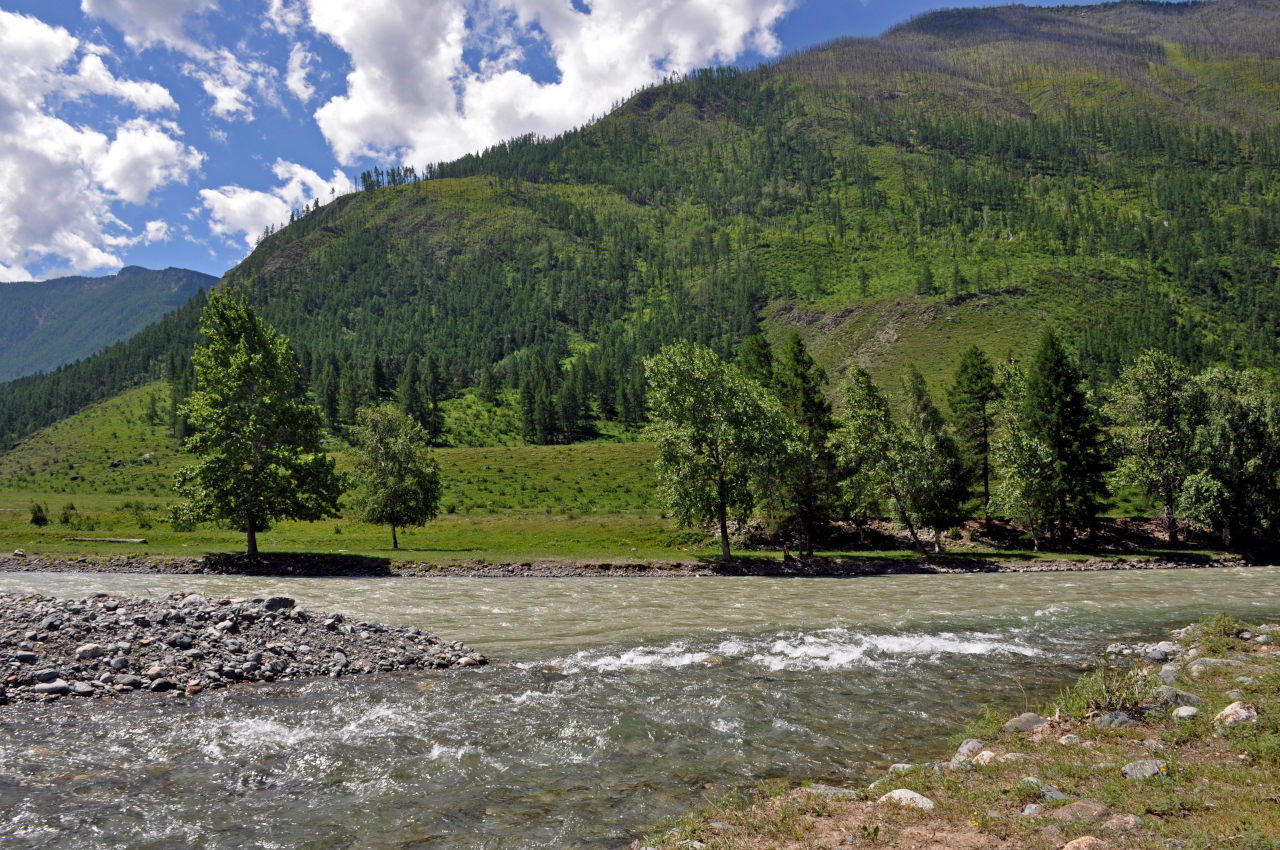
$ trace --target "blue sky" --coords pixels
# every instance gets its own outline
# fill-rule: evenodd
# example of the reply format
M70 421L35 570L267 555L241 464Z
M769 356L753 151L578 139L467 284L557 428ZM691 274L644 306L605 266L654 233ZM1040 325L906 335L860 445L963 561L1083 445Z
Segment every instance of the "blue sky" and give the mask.
M586 122L635 90L673 72L714 64L753 64L844 35L872 35L938 5L992 5L981 2L950 3L807 0L313 0L0 0L0 231L0 281L111 273L123 265L180 266L220 275L246 255L266 226L285 223L291 210L353 190L361 171L376 164L422 164L446 160L524 132L553 134Z

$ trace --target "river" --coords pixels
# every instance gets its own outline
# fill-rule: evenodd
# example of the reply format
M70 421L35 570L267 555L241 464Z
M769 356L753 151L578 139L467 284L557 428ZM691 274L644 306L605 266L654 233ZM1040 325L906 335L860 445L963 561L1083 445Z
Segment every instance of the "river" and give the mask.
M1248 569L879 577L851 579L685 578L653 579L292 579L82 574L0 574L0 591L74 596L105 592L156 597L179 589L235 598L287 594L308 608L427 628L450 640L461 640L499 661L488 668L236 687L191 698L134 698L0 709L0 843L7 847L273 847L610 848L623 846L661 819L688 809L709 791L778 776L860 784L893 762L948 757L947 739L985 701L1014 714L1053 694L1112 639L1163 638L1169 628L1221 611L1252 621L1280 619L1280 566Z

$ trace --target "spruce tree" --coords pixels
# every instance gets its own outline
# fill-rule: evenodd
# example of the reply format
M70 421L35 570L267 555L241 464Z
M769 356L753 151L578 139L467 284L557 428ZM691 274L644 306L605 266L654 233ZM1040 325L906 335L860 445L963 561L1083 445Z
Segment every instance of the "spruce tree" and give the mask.
M963 353L959 361L952 384L947 390L947 399L955 421L957 437L970 464L973 479L980 476L982 485L984 523L990 528L989 506L990 502L990 441L995 402L1000 398L1000 389L996 381L994 366L983 351L974 343Z
M813 556L813 540L819 529L829 521L835 494L836 462L828 440L834 427L832 407L825 394L826 374L812 359L798 334L793 333L788 340L781 360L773 370L773 386L791 425L793 437L781 475L784 523L798 526L802 534L805 556Z
M1099 510L1099 496L1104 493L1103 476L1107 469L1100 425L1080 372L1053 331L1047 328L1027 370L1025 396L1020 414L1028 433L1047 448L1050 457L1048 489L1051 496L1046 519L1059 543L1068 543L1080 528L1091 525Z

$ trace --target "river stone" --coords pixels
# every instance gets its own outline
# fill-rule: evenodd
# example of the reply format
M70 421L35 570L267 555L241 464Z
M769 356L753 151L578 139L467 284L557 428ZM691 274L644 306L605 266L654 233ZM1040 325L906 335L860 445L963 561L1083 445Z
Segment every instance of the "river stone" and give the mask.
M153 692L163 692L168 691L176 687L173 682L165 678L156 678L149 684L148 689Z
M35 671L32 675L35 680L40 683L47 683L59 678L59 674L57 670L50 668L47 668Z
M1177 682L1182 666L1181 664L1171 662L1163 665L1158 674L1158 676L1163 683L1167 685L1171 685Z
M1103 841L1093 836L1083 836L1063 845L1062 850L1109 850L1108 845Z
M985 742L980 739L973 738L964 740L951 759L952 765L957 765L968 761L985 747Z
M70 687L67 682L60 678L56 678L51 681L41 682L31 687L31 691L36 694L45 695L64 695L70 693Z
M1269 634L1263 634L1255 638L1255 642L1259 644L1266 645L1272 644L1274 642L1274 638Z
M15 660L22 664L35 664L39 659L38 654L28 651L19 651L14 654Z
M1143 780L1167 774L1167 765L1162 761L1155 759L1144 759L1126 764L1121 770L1122 775L1127 779L1134 780Z
M1240 689L1234 688L1225 692L1224 696L1234 701L1243 701L1245 697L1244 692Z
M1224 727L1228 727L1247 722L1256 722L1258 718L1257 710L1253 706L1239 701L1232 703L1215 716L1215 724Z
M1181 720L1185 721L1194 719L1199 713L1199 709L1194 706L1185 705L1177 707L1172 713L1173 718L1177 720Z
M985 766L989 765L996 760L997 756L994 751L985 749L973 756L973 763L981 766Z
M1113 815L1102 824L1102 828L1109 831L1122 833L1133 832L1141 828L1143 822L1141 818L1135 815L1126 813L1118 813Z
M1046 718L1032 712L1026 712L1016 717L1009 720L1003 725L1004 730L1008 732L1014 732L1025 733L1033 731L1035 728L1047 722Z
M77 660L85 660L94 659L106 655L108 651L106 647L96 643L89 643L79 647L74 651L74 655Z
M206 598L198 594L192 594L185 597L179 605L180 608L187 608L199 606L204 606L208 604L208 602Z
M264 610L269 612L292 609L296 603L292 598L283 596L273 596L266 599L263 603Z
M155 665L146 670L144 674L145 678L150 679L156 679L163 678L166 674L166 670L163 666Z
M93 695L95 691L93 687L88 683L80 681L75 681L70 684L70 694L84 697Z
M1071 799L1067 795L1061 792L1043 780L1037 777L1028 776L1019 781L1018 786L1039 793L1042 799L1047 802L1054 802Z
M928 811L932 811L935 807L934 801L914 791L907 789L895 789L880 797L877 802L896 805Z
M141 688L145 685L143 679L135 675L117 675L112 677L115 684L137 689Z
M1094 719L1093 723L1095 727L1104 728L1114 728L1137 727L1139 724L1137 720L1125 712L1113 711Z
M1090 823L1096 823L1105 819L1111 814L1110 808L1099 802L1091 800L1079 800L1057 809L1050 813L1050 817L1059 820L1078 820Z
M1043 811L1043 807L1039 804L1033 803L1029 803L1022 810L1021 814L1025 817L1037 816Z
M1159 688L1153 693L1152 698L1157 706L1170 708L1182 706L1203 706L1206 702L1203 698L1191 693L1167 685Z

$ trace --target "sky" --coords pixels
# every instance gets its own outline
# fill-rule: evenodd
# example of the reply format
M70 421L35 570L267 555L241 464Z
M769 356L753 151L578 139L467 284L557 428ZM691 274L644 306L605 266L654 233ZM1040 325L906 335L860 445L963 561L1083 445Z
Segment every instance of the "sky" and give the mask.
M266 227L286 223L292 210L353 191L368 167L446 161L527 132L551 136L588 122L639 89L674 73L716 64L755 65L844 35L878 35L894 24L940 5L991 5L986 2L903 0L568 0L0 0L0 281L41 280L70 274L109 275L125 265L191 268L219 276L248 254Z

